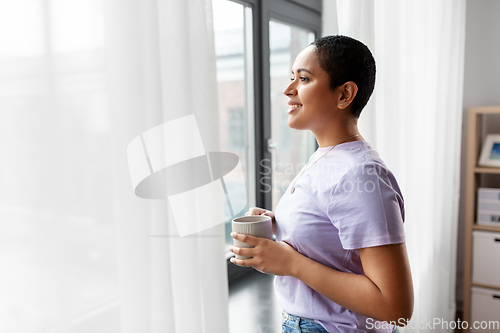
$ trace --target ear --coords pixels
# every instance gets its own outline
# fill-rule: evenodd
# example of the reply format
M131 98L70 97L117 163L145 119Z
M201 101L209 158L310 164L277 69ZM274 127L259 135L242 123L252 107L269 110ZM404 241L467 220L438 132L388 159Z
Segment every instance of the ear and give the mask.
M341 88L338 103L338 105L337 105L339 109L345 109L351 104L357 93L358 89L357 85L354 82L350 81L339 87Z

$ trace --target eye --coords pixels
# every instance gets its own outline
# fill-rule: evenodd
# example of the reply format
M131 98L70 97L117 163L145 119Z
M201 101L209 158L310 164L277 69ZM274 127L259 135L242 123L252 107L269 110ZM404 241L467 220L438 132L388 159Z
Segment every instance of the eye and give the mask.
M299 77L300 81L304 82L309 80L309 78L305 77ZM290 80L293 81L296 79L292 77L291 76Z

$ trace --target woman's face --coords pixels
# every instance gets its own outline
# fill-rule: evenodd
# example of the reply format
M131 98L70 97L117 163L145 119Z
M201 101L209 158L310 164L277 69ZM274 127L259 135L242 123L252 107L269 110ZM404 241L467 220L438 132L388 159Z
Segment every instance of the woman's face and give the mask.
M288 124L290 128L302 130L308 129L313 131L318 130L327 125L331 120L334 109L338 102L339 95L338 88L334 91L330 89L329 82L329 76L320 66L318 58L315 52L315 46L309 46L298 55L292 67L292 81L285 89L283 93L289 97L288 106Z

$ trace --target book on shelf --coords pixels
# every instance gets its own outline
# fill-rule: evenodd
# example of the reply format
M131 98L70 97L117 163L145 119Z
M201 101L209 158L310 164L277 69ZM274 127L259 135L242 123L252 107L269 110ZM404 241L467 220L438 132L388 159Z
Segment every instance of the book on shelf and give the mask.
M500 188L478 188L477 205L477 225L500 226Z

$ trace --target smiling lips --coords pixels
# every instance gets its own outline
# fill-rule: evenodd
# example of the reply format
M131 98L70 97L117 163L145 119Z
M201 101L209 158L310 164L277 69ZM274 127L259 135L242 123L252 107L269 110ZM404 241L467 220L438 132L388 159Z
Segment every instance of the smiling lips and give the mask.
M295 110L301 107L303 105L299 104L289 104L289 108L287 112L290 113Z

